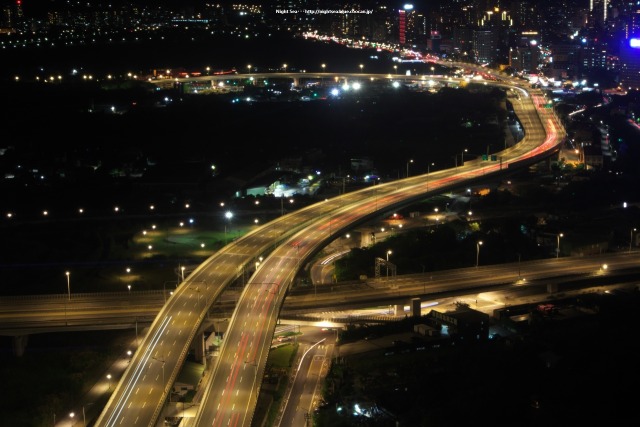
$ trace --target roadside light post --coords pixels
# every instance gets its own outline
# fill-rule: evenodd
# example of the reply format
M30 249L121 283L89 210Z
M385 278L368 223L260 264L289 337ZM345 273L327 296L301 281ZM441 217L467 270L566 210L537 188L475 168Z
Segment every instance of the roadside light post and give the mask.
M225 211L225 217L228 221L230 223L231 218L233 217L233 213L231 211L227 211L226 213ZM227 243L227 224L225 221L225 246ZM286 67L286 64L285 65Z
M107 374L107 376L106 376L108 380L108 390L111 390L111 378L112 378L111 374Z
M94 403L89 403L87 404L82 406L83 422L83 427L85 427L87 426L86 421L85 410L85 406L89 406L93 404Z
M163 355L163 358L161 359L154 357L151 358L162 363L162 367L163 383L163 388L166 384L165 383L165 365L166 361Z
M75 414L76 413L72 412L68 414L71 419L71 424L72 426L75 425L75 421L74 416L75 418Z
M387 281L388 279L389 268L388 265L389 259L389 255L393 253L392 252L391 250L387 250L386 255L386 260L387 262L386 267L386 271Z
M427 164L427 170L426 185L426 189L428 192L428 184L429 180L430 166L432 166L436 164L432 162Z
M178 284L177 281L166 281L164 282L163 283L163 292L164 302L165 304L167 299L166 296L166 284L168 283L177 285L175 286L177 289Z
M68 295L68 300L70 300L70 271L66 271L65 274L67 279Z
M520 265L521 259L521 255L522 254L518 253L518 278L522 277L521 276L521 269Z
M180 267L181 273L181 281L184 282L184 273L185 267L183 266Z
M464 166L464 155L467 151L468 153L468 149L464 149L461 153L461 161L460 165L461 167Z
M414 162L413 159L409 159L411 160L407 161L406 166L406 176L408 179L409 175L409 164Z
M482 241L478 241L476 244L477 249L476 260L476 268L478 267L479 263L479 259L480 247L483 243Z
M557 236L557 246L556 250L557 254L557 258L559 258L560 248L560 240L563 236L563 233L559 233Z
M636 230L638 229L635 228L631 229L630 234L629 252L630 254L632 249L633 236L634 232L638 231Z

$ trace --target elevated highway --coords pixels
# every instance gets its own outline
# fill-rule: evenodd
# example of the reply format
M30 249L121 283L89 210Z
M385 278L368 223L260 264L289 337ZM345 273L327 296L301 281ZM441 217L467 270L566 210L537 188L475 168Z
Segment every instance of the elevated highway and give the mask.
M640 282L639 253L626 251L582 257L569 257L510 263L406 275L355 282L338 283L316 289L311 286L299 287L290 290L280 312L279 321L304 317L321 318L323 313L355 309L363 309L386 304L408 304L411 298L417 297L426 300L467 295L510 288L545 286L547 295L552 296L582 287L604 286L629 280ZM166 302L162 291L75 294L71 306L65 315L63 308L68 294L0 297L0 335L8 336L88 330L133 329L136 323L142 328L150 325ZM243 288L232 288L209 308L209 320L230 319Z
M315 204L281 217L257 229L228 245L204 262L180 285L159 312L95 425L100 426L140 425L152 427L156 425L171 388L191 346L211 306L243 271L254 266L261 255L265 258L240 295L218 358L210 376L192 425L213 426L250 426L269 349L276 322L297 270L323 247L342 233L372 218L425 197L429 194L436 194L535 164L556 153L563 136L562 130L550 111L536 110L536 103L525 89L516 88L522 93L520 102L514 104L514 108L526 131L526 137L520 143L499 153L500 163L478 160L466 161L462 166L367 188ZM533 97L542 96L533 92Z

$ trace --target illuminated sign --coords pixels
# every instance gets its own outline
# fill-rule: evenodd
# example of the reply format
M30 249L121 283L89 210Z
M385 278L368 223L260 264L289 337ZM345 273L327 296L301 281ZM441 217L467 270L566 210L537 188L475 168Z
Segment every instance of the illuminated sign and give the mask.
M629 46L633 48L640 48L640 39L636 38L631 38L629 41Z

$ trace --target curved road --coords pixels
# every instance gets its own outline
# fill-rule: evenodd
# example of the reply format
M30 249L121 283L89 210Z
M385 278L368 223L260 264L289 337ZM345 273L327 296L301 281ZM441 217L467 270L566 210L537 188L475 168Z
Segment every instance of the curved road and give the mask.
M100 426L155 426L168 395L210 305L234 279L241 275L244 268L254 269L259 256L265 257L241 295L198 411L192 426L250 426L268 353L277 317L288 290L299 267L335 237L382 212L406 205L428 193L438 193L461 186L469 181L508 171L508 167L518 167L536 163L557 150L562 133L552 114L544 110L538 112L534 106L542 103L528 96L528 92L518 88L522 92L521 101L513 105L527 132L525 139L518 144L500 153L501 162L466 161L464 166L380 185L350 193L301 209L264 225L227 246L204 262L182 283L157 316L95 425Z

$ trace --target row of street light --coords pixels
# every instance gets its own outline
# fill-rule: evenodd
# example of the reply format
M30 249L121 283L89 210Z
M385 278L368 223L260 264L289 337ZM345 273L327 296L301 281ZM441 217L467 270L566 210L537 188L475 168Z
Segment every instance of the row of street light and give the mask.
M82 427L86 427L87 425L85 408L90 407L88 406L94 405L94 402L90 402L82 405ZM75 426L75 421L76 413L73 411L69 413L69 417L71 421L71 427ZM105 376L108 382L108 391L111 392L111 382L112 376L110 373ZM54 412L53 417L53 423L54 427L56 426L56 415ZM132 352L130 350L126 353L129 358L132 356Z
M71 272L68 269L65 273L66 278L67 282L68 300L70 301L71 298L70 281ZM125 270L128 276L131 272L131 268L127 267ZM129 283L128 282L127 287L128 291L130 292L133 286ZM182 273L183 271L182 277L184 281L184 268L186 267L182 267Z
M406 177L407 179L410 175L410 165L414 163L414 159L409 159L406 163ZM427 176L428 176L430 172L430 168L433 166L435 166L435 163L433 162L428 162L427 165Z
M247 73L250 74L253 72L257 72L258 69L251 64L247 64L246 69L247 67ZM290 68L288 63L283 63L281 68L286 74L288 68ZM323 73L326 72L327 64L321 62L320 67ZM361 72L363 72L365 64L360 63L358 66ZM394 74L397 74L398 70L398 65L393 65ZM430 69L432 77L434 74L435 68L431 65ZM302 70L302 72L306 72L306 70Z
M286 73L288 66L287 62L286 64L285 62L282 66L283 71ZM326 71L326 63L323 63L321 64L322 72L324 72ZM253 68L251 64L248 64L247 67L248 73L251 73L252 68ZM364 67L364 64L359 64L360 72L362 72ZM394 66L395 69L397 69L397 66Z
M409 159L406 163L406 175L407 179L410 176L409 171L409 166L414 163L414 159ZM464 148L461 153L461 157L460 166L464 166L464 159L465 153L469 153L467 148ZM435 165L435 163L431 162L427 164L427 176L430 172L430 167ZM454 158L455 162L455 166L458 167L457 154Z
M15 217L15 212L11 211L7 211L4 215L7 219L11 219ZM115 214L120 214L124 210L119 206L114 206L112 210ZM45 217L49 217L51 215L51 211L49 209L45 209L41 211L41 215ZM80 215L85 215L86 213L85 208L79 207L81 208L77 208L77 213ZM153 204L149 206L149 211L154 211L155 207ZM186 209L190 209L190 204L186 203L184 207ZM190 218L189 223L193 224L194 219ZM180 222L181 226L183 226L185 222Z
M82 415L83 419L82 427L87 427L85 407L86 408L94 404L93 401L82 405ZM75 426L75 421L76 413L73 411L69 413L69 419L70 417L72 427ZM112 378L111 374L107 374L106 377L108 381L108 390L111 391L111 378ZM56 415L54 412L53 417L53 423L54 427L55 427L56 423ZM128 351L127 355L131 356L131 351Z

